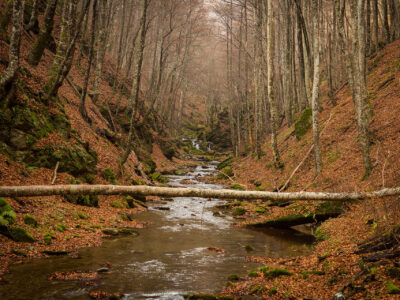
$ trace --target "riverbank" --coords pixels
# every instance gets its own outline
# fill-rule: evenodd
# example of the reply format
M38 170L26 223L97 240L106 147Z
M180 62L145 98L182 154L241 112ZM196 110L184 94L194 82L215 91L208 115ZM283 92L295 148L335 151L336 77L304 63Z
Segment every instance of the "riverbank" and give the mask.
M2 198L12 209L15 214L15 219L12 224L12 228L20 228L33 238L30 242L14 240L0 233L0 283L3 279L3 275L8 272L10 265L20 263L35 258L46 258L57 255L68 255L73 257L77 256L78 250L87 247L99 247L103 242L105 237L110 237L109 228L117 228L140 229L146 227L148 222L136 220L136 214L147 210L148 201L159 199L155 197L141 197L136 199L131 197L114 196L84 197L66 198L62 196L49 196L51 197ZM0 153L1 185L20 185L24 184L35 185L51 182L54 175L53 170L42 168L27 168L21 164L10 160ZM156 151L154 156L160 165L160 172L172 172L172 165L184 172L192 170L196 162L192 160L178 160L170 161ZM66 173L58 173L55 184L66 184L77 183L73 177ZM93 182L101 184L110 184L109 180L113 180L113 172L109 169L109 177L99 174L94 177ZM77 203L84 204L84 200L88 202L85 206ZM129 234L129 230L125 230L125 234Z
M320 115L321 132L320 143L323 167L320 176L315 176L313 151L309 152L312 142L312 130L303 130L302 135L297 134L299 123L283 127L278 133L278 141L281 160L285 164L278 168L273 167L272 151L268 142L262 146L263 155L259 160L252 154L227 161L221 170L220 179L214 178L209 182L223 182L238 189L295 192L300 191L343 192L372 191L386 187L396 187L400 185L399 142L400 122L398 116L400 105L398 101L400 70L397 66L400 50L398 40L384 48L375 56L369 59L368 87L371 106L374 112L370 127L374 143L370 150L374 168L369 176L365 177L353 104L349 87L345 84L336 94L337 105L333 106L327 97L321 97L323 109ZM390 197L383 199L372 199L343 206L331 219L313 225L315 237L319 240L312 255L294 260L278 260L262 258L248 258L270 266L226 288L224 294L234 296L253 295L278 299L307 297L329 299L339 292L352 299L393 299L400 291L399 264L398 225L400 221L399 197ZM294 222L315 223L313 219L318 219L320 204L304 202L288 203L242 202L229 210L241 214L236 226L281 226L292 227ZM267 273L274 268L286 269L291 275L283 274L275 277ZM362 244L370 240L380 246L363 249ZM382 242L386 238L391 241Z

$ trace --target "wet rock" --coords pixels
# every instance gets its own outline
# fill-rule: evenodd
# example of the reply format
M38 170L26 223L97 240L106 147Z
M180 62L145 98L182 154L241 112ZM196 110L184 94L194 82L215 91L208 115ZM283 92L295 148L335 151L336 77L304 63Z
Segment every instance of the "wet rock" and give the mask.
M169 211L171 209L168 207L154 207L154 209L166 211Z
M67 251L61 251L47 250L43 250L45 251L41 251L41 253L51 256L60 256L67 255L71 252Z
M105 273L109 271L109 268L105 267L101 267L103 268L100 268L96 271L99 273Z
M107 235L115 236L119 234L118 229L114 228L106 228L102 230L103 233Z
M122 227L124 228L118 228L118 233L124 235L137 235L135 236L139 235L139 233L136 229L127 227Z

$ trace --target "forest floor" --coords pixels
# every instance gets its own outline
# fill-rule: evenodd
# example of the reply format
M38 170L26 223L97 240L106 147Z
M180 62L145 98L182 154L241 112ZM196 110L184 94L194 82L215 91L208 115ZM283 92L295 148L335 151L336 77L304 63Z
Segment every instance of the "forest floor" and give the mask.
M248 257L249 260L260 262L260 266L267 266L236 282L229 282L222 295L238 297L246 295L271 299L329 299L339 292L352 299L381 299L396 298L400 292L400 259L398 243L389 243L381 247L370 247L371 254L359 254L361 242L376 237L372 244L378 245L379 237L385 236L398 239L397 227L400 222L400 197L391 197L383 199L371 199L356 203L346 203L344 212L337 218L330 219L322 223L315 234L319 240L311 255L286 259L278 259L255 257ZM368 90L370 102L374 113L370 127L373 137L371 156L374 168L369 178L363 179L364 171L360 147L357 136L357 126L349 88L346 84L336 94L337 104L334 108L326 96L321 99L323 108L320 118L321 126L324 130L320 139L323 162L322 174L315 178L313 151L291 180L287 192L301 191L346 192L369 191L400 186L400 89L400 40L388 45L369 60ZM278 169L273 168L270 144L265 144L263 148L265 154L260 160L251 155L234 160L232 164L233 177L225 182L234 187L233 181L248 190L273 190L283 186L292 172L304 157L312 144L312 135L311 130L298 141L294 133L294 126L286 126L280 130L278 138L279 148L284 168ZM245 226L295 214L312 215L318 203L300 201L281 208L270 203L241 201L231 208L231 213L239 206L244 209L244 214L237 217L237 226Z

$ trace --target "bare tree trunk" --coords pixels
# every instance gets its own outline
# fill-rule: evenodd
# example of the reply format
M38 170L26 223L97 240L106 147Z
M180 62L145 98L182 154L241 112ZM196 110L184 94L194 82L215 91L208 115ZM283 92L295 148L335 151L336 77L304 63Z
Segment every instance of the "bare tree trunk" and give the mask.
M261 147L260 128L261 130L260 121L261 123L260 117L258 113L258 109L262 100L263 96L262 69L261 71L262 57L262 23L261 4L256 1L254 11L254 37L255 43L254 52L254 88L255 92L254 99L254 106L253 111L255 127L254 129L255 133L255 140L257 156L259 158L261 158Z
M376 53L379 49L379 37L378 12L378 0L372 0L373 2L373 19L374 37L374 50Z
M280 158L277 141L278 118L278 114L277 105L275 97L273 88L274 78L274 46L273 23L273 11L272 0L267 0L267 18L266 22L267 28L267 69L268 99L270 104L271 126L271 143L273 155L273 159L274 165L277 169L281 167Z
M300 14L298 10L296 10L297 22L297 33L298 51L299 71L300 77L299 75L300 92L301 90L300 99L301 110L305 109L308 105L309 104L309 100L307 98L307 94L306 89L307 89L305 80L305 71L304 56L303 39L301 25Z
M33 0L32 8L32 12L30 18L29 23L26 25L25 30L29 32L30 31L34 29L38 22L38 0Z
M389 43L391 40L389 23L388 12L388 5L387 0L383 0L382 2L383 10L382 9L383 17L383 25L385 40L386 43Z
M143 12L141 20L140 31L140 38L139 47L137 55L138 55L137 63L135 73L136 73L133 82L131 97L130 101L132 101L132 111L131 115L130 126L126 148L122 157L119 163L120 174L122 174L122 169L128 158L128 157L132 150L131 150L133 138L134 124L136 116L136 111L137 105L139 98L139 94L141 79L141 75L146 35L147 10L148 6L148 0L141 0Z
M58 1L56 0L49 0L46 7L43 24L41 26L39 34L35 43L28 57L28 63L34 66L37 66L43 54L45 49L48 45L51 38L51 34L53 29L54 23L54 16Z
M54 80L52 86L49 83L47 95L47 99L48 99L57 94L58 89L62 84L68 73L72 64L73 54L75 50L75 44L81 30L84 17L87 15L90 3L90 0L86 0L84 4L83 8L78 19L77 28L75 29L73 25L73 18L69 21L71 21L70 35L72 36L73 30L76 30L74 34L68 45L65 56L62 60L57 73L53 75L55 79ZM49 80L53 80L52 78Z
M7 69L0 75L0 99L2 99L7 93L10 87L9 86L14 83L17 76L18 71L19 67L20 47L21 35L23 27L24 0L13 0L12 19L12 30L9 51L9 60Z
M314 74L312 94L312 114L313 134L316 174L319 175L321 171L322 163L320 147L319 142L319 128L318 124L319 104L318 100L319 94L319 65L320 57L319 50L320 52L319 31L319 25L318 27L319 19L319 9L318 0L312 0L313 22L313 37L314 59Z
M101 78L103 63L106 51L106 40L107 36L106 32L107 14L107 0L100 0L99 7L99 18L98 35L98 39L96 57L95 68L94 73L95 79L94 77L93 92L93 102L96 104L99 96L99 87Z
M370 54L371 44L371 0L366 0L366 31L365 29L366 36L366 54L368 55Z
M96 32L97 10L97 0L93 0L93 4L92 9L93 12L92 16L91 33L90 46L88 60L88 65L85 76L84 84L82 90L81 99L79 109L80 113L84 120L90 122L90 120L85 106L89 81L91 67L94 54L94 45Z
M303 192L283 193L256 191L240 191L225 189L208 189L186 188L173 188L165 187L143 186L100 185L89 185L84 184L80 185L49 185L27 186L0 186L0 197L31 197L36 196L67 195L135 195L169 197L197 197L208 198L231 199L265 200L308 201L337 201L350 202L356 200L374 199L379 198L400 195L400 188L386 188L378 191L354 193L336 193L314 192Z
M60 70L62 62L66 58L68 62L62 71L62 73L68 73L72 62L72 58L70 59L67 58L67 53L68 47L73 37L75 29L75 16L77 8L77 0L73 0L69 2L65 2L63 6L61 27L60 36L59 42L54 60L52 65L50 69L50 78L45 85L44 89L47 93L55 87L55 94L57 93L58 89L61 85L63 81L55 82L58 73ZM69 55L73 57L73 54Z

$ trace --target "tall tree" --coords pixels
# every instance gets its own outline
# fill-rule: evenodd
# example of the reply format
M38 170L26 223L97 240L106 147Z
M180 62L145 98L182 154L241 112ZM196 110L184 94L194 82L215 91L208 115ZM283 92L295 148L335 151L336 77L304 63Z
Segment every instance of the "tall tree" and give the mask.
M20 47L21 35L23 28L23 24L24 0L13 0L12 17L12 28L10 44L9 51L9 60L7 68L0 76L0 100L4 97L10 89L10 85L13 85L17 76L19 67Z
M88 64L85 75L84 84L82 90L81 99L80 103L79 110L83 118L87 121L89 121L89 119L86 108L85 103L86 105L86 100L89 81L91 67L94 54L94 45L96 32L97 10L97 0L93 0L92 12L91 33L89 49Z
M51 38L52 38L51 34L53 30L54 24L54 17L57 6L58 0L48 0L44 16L43 24L41 25L39 34L31 51L28 57L28 61L30 65L37 66L43 54L45 49L49 44Z
M135 75L133 82L131 96L129 100L133 103L130 121L130 126L125 150L121 158L119 165L121 175L123 166L126 162L132 150L131 148L132 146L134 130L134 125L136 117L136 112L137 104L139 100L139 95L142 71L142 68L144 52L146 36L147 8L148 10L149 0L141 0L142 4L142 15L140 29L140 35L139 48L137 54L137 62L136 66Z
M318 122L319 104L318 100L319 92L319 79L320 73L319 69L320 59L319 22L319 9L318 0L312 0L313 24L313 38L314 60L314 73L312 93L312 120L315 160L316 174L320 174L321 170L322 163L320 147L319 138L319 129Z
M277 141L278 119L278 112L277 105L274 93L274 85L273 87L274 79L274 46L273 23L273 11L272 0L267 0L267 18L266 22L267 40L267 82L268 90L267 88L268 99L270 104L271 126L271 143L273 155L273 159L274 165L277 169L281 166L279 153Z

